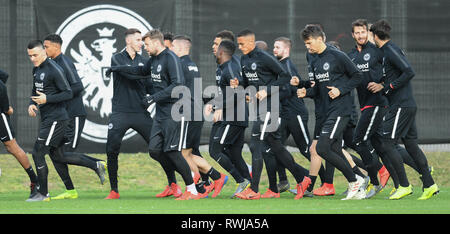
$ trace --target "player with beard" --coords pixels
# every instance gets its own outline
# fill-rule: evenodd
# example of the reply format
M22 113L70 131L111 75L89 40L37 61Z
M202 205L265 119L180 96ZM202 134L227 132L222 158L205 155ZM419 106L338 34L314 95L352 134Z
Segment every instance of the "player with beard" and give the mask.
M309 132L307 127L308 117L308 111L304 103L303 99L299 99L296 94L296 90L303 87L308 88L310 87L310 81L302 81L298 72L290 57L290 52L292 45L291 39L284 37L275 38L273 53L280 62L284 69L289 73L292 78L297 80L299 84L295 86L289 85L291 84L286 85L286 92L282 92L280 97L282 105L281 115L280 113L281 121L280 127L282 134L282 142L284 143L291 134L301 154L310 161L310 154L309 150L310 146L310 141ZM280 193L286 191L289 187L285 171L285 170L278 161L277 164L277 170L280 182L277 187ZM269 176L270 162L274 157L273 152L269 151L270 157L269 159L264 152L266 167ZM318 173L323 181L324 168L322 166ZM314 182L317 176L309 174L309 178ZM304 196L310 196L312 193L305 191Z
M186 127L182 153L194 174L194 183L196 184L198 192L204 197L208 196L209 192L214 191L212 197L219 195L223 187L226 177L225 175L219 172L206 161L202 156L199 149L200 143L201 133L203 125L203 101L201 95L200 96L194 91L201 90L201 83L195 81L201 81L201 77L197 65L191 60L190 55L192 44L191 39L186 36L178 35L173 38L173 46L172 50L180 59L185 79L185 84L189 91L188 101L190 108L183 109L183 113L186 119ZM204 186L206 181L199 182L200 176L199 172L209 176L214 182L213 186Z
M110 116L106 148L108 160L108 171L111 189L110 193L105 199L116 199L120 198L118 187L117 175L118 169L118 158L123 137L128 129L132 129L139 133L147 144L150 142L150 133L153 121L147 109L149 106L142 102L146 95L152 92L152 86L148 79L143 79L139 76L133 76L129 74L121 72L115 72L113 79L113 85L112 112ZM141 31L130 27L125 33L126 48L112 57L111 62L112 66L126 65L133 66L143 66L148 60L139 54L142 48L142 40ZM168 183L164 191L155 196L162 197L173 195L178 198L182 193L176 182L174 167L167 158L160 158L155 155L149 155L154 159L160 163L166 174Z
M390 107L382 125L382 141L372 141L374 148L381 151L380 156L387 155L392 163L399 178L400 185L396 192L388 198L394 200L400 199L412 193L412 187L408 180L404 167L402 158L399 154L395 147L395 143L400 139L402 140L408 153L412 157L418 168L422 177L424 191L419 200L425 200L430 198L439 192L439 188L434 181L428 168L428 162L423 152L419 147L417 141L418 134L415 119L417 108L413 95L411 80L415 75L403 51L391 41L390 33L391 27L386 20L379 20L371 26L370 31L373 32L376 45L383 51L383 76L382 83L374 82L370 82L367 87L371 92L375 93L382 92L388 99Z
M179 57L169 49L164 46L163 35L159 30L154 29L144 35L144 40L151 57L143 66L113 66L107 70L107 74L111 72L121 72L146 78L150 76L152 87L152 91L150 95L145 98L148 105L156 103L156 111L150 135L149 150L150 155L158 159L164 158L169 160L181 175L186 185L186 191L177 200L187 200L199 198L189 166L181 153L185 127L185 119L181 115L180 119L174 119L172 113L172 109L178 109L178 98L171 98L172 91L175 87L183 85L185 81Z

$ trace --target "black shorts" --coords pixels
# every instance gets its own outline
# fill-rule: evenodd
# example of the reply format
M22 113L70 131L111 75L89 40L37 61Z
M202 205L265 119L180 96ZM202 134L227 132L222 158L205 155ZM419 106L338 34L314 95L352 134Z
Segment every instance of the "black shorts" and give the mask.
M370 137L376 133L380 128L382 124L384 117L388 110L386 107L378 106L373 107L365 109L362 111L354 133L353 140L354 143L358 143L370 140Z
M181 151L183 145L186 128L186 122L183 116L181 121L175 121L170 118L161 120L159 119L154 119L154 120L150 136L149 151L169 152L172 151Z
M86 116L73 116L69 121L66 130L65 134L64 141L66 145L70 145L71 148L74 149L77 147L83 130L86 118Z
M417 108L413 107L398 107L396 108L390 108L388 112L385 116L384 121L382 125L382 134L383 138L397 140L402 138L409 139L417 139L418 137L417 129L415 119Z
M266 139L267 136L270 135L276 139L280 139L281 141L281 131L280 127L281 119L280 117L276 118L275 117L276 115L270 113L272 112L267 112L262 121L259 117L256 121L253 121L252 131L251 132L251 138L256 140L257 139L262 140Z
M227 124L226 122L221 122L221 124L218 128L213 137L213 141L218 143L222 145L232 145L237 144L235 145L241 144L244 139L245 129L245 128L246 127Z
M346 129L348 125L348 121L350 120L350 116L338 116L336 117L331 117L327 118L323 124L322 130L321 130L319 139L321 137L327 136L331 139L333 139L338 140L343 138L343 133L345 129Z
M187 122L186 123L186 127L183 146L183 149L192 149L193 154L198 155L199 151L200 142L203 124L205 122L201 121L189 121Z
M14 139L16 137L14 137L15 135L13 130L10 125L10 116L4 113L1 113L1 118L2 120L0 122L0 139L2 142L6 142Z
M314 130L313 140L317 140L320 136L320 134L322 130L322 128L326 118L322 117L318 117L320 118L316 118L316 120Z
M49 119L41 122L40 124L37 142L39 142L45 145L46 146L58 147L64 144L64 137L67 125L68 124L68 120L57 120L59 121Z

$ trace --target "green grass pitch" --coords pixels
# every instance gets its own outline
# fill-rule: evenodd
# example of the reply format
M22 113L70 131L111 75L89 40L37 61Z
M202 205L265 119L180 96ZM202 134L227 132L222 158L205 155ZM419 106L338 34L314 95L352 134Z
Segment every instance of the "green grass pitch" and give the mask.
M336 171L335 178L336 196L305 198L298 200L294 200L293 195L287 192L282 194L280 199L264 199L253 201L246 201L229 198L235 190L235 183L231 177L219 197L187 201L176 201L172 198L158 198L154 196L164 188L166 181L164 173L158 164L145 153L137 154L120 154L119 159L119 187L121 198L117 200L103 200L109 194L109 180L101 186L95 173L89 169L73 166L69 166L72 179L80 197L73 200L55 200L48 202L41 202L31 203L25 202L29 194L28 186L29 180L25 173L13 156L6 154L0 155L0 167L2 171L0 178L0 214L7 214L306 214L450 214L450 188L448 172L450 168L449 158L450 153L427 153L429 164L434 167L433 176L440 188L440 193L429 200L423 201L416 201L422 192L418 173L405 165L414 193L406 198L396 201L387 200L388 195L393 186L391 180L381 193L369 200L360 200L340 201L344 196L340 195L346 188L347 183L341 173ZM49 193L54 196L64 191L64 187L52 165L51 161L47 160L49 167ZM266 173L264 168L259 191L264 192L268 186ZM309 163L298 153L294 153L295 160L305 167L309 168ZM225 171L205 153L204 157L216 168L221 172ZM293 177L288 173L291 189L295 186ZM96 158L107 159L105 154L93 154ZM177 179L184 190L184 184L181 178L177 173ZM248 163L251 157L249 153L245 153L244 157ZM319 178L316 183L316 187L320 186Z

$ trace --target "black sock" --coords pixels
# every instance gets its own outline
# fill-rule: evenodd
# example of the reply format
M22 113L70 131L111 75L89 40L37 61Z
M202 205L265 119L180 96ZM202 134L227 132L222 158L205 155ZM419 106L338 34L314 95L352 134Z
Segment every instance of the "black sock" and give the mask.
M36 184L37 182L37 178L36 174L33 169L31 165L30 166L27 170L26 168L25 170L28 175L30 179L30 182Z
M197 184L195 184L196 188L199 193L205 193L206 191L204 187L205 182L201 181L203 182L201 182Z
M221 176L219 172L212 167L211 168L207 173L208 176L211 177L212 180L215 180L220 179Z
M209 186L210 184L209 178L208 174L203 174L205 173L200 172L201 177L203 182L204 182L206 186Z
M309 177L311 180L311 184L308 186L307 191L312 192L313 189L317 178L317 176L315 176L309 175Z

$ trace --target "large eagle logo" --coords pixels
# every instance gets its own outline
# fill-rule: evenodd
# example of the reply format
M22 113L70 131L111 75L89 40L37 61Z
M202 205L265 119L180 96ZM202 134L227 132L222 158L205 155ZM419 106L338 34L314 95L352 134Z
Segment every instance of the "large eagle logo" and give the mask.
M70 49L70 55L74 58L77 71L84 84L88 84L85 87L85 92L83 96L83 103L87 106L91 107L94 111L98 109L99 113L102 118L108 116L111 112L112 104L111 102L113 94L113 82L111 82L111 78L105 76L106 68L110 66L112 56L117 50L114 46L116 39L109 38L111 37L114 29L110 29L106 28L96 30L99 32L100 38L90 44L90 48L86 46L84 40L80 41L78 46L79 50ZM91 49L98 51L101 57L101 61L92 53Z

